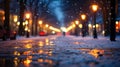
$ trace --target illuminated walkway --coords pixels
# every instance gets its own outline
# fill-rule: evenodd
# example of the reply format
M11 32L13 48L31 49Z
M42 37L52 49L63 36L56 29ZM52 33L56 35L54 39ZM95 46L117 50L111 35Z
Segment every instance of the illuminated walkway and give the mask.
M8 41L1 41L0 44L0 63L1 67L119 67L120 61L119 55L120 57L120 47L119 42L120 44L120 39L118 38L116 42L113 42L109 41L109 38L99 37L99 39L94 39L91 37L84 37L86 38L71 36L65 36L67 37L59 36L43 36L45 37L41 37L21 38L16 39L18 40Z

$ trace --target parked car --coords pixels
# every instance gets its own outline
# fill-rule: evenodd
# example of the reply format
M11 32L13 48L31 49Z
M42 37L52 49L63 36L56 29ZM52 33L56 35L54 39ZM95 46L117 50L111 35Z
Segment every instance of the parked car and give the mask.
M0 26L0 39L2 39L2 40L7 40L8 38L10 38L11 40L15 40L16 39L16 31L10 31L10 32L7 32L2 26ZM10 35L10 36L9 36ZM9 36L9 37L8 36Z
M39 34L39 36L47 36L47 33L44 31L40 31Z

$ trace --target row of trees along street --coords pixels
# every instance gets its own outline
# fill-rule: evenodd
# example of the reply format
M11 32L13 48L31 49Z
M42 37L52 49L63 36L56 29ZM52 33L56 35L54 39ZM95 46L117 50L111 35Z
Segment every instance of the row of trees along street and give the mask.
M115 33L115 22L116 12L115 14L116 2L118 0L110 0L110 4L111 10L110 9L111 13L111 17L110 15L111 19L110 22L111 20L110 25L110 39L111 41L115 41L116 36ZM22 26L23 20L24 12L26 9L26 4L27 0L16 0L19 2L19 6L21 6L17 9L20 9L20 20L19 31L18 33L21 37L23 34L23 24ZM5 17L4 26L5 28L8 32L9 34L10 29L9 22L10 8L10 4L11 0L4 0L4 5ZM31 0L30 5L32 13L32 14L35 16L31 18L33 18L33 22L35 22L38 18L37 12L38 10L37 11L38 6L39 5L37 5L39 0ZM105 3L106 5L106 2L104 2L108 0L103 0L104 4L103 2L103 7ZM34 11L33 10L32 6L35 6ZM33 4L34 1L36 5ZM37 25L37 23L34 24ZM36 32L37 32L37 30L35 30ZM35 33L35 35L36 34L38 33ZM106 24L105 26L107 26ZM33 33L33 30L32 31Z

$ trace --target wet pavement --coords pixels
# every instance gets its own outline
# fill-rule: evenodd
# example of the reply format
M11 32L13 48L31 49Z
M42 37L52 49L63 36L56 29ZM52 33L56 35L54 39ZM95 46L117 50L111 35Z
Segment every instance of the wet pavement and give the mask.
M27 40L21 40L11 41L1 42L0 45L0 67L120 67L120 49L118 48L102 48L104 49L96 48L75 48L72 46L65 46L63 47L59 45L58 47L57 43L62 44L60 40L58 39L61 39L57 37L55 38L49 38L37 39L31 40L33 39ZM77 44L83 44L84 42L71 41L70 43ZM69 44L69 42L65 43L64 44ZM67 40L65 39L65 42L69 40Z

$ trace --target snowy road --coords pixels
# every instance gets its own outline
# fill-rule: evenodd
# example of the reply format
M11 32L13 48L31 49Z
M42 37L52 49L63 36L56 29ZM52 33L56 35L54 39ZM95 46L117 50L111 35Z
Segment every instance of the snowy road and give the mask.
M118 37L116 42L110 42L108 38L100 37L98 38L100 39L94 39L90 37L84 37L86 38L71 36L65 36L67 37L59 36L47 36L45 37L41 37L21 38L17 38L17 40L9 41L0 41L0 67L120 67L120 40Z

